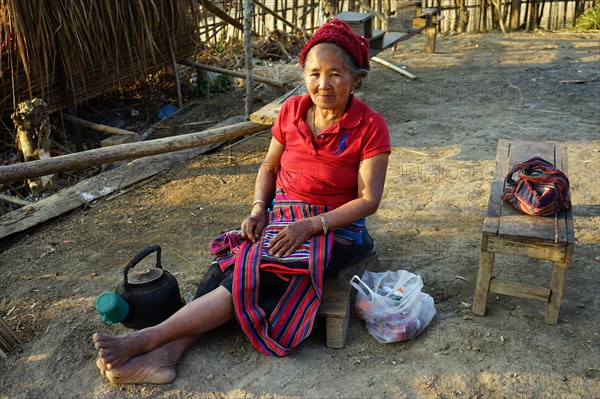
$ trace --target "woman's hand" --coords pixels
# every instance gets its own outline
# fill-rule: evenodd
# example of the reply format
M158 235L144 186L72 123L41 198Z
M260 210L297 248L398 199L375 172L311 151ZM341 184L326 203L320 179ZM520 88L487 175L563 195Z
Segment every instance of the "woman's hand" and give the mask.
M307 218L296 221L290 224L271 239L269 247L269 254L277 257L292 255L296 249L305 242L318 231L320 231L320 223L314 218Z
M243 239L248 239L254 243L258 240L261 235L263 230L267 223L267 214L264 209L260 209L257 211L253 211L250 216L243 221L241 225L241 234ZM260 208L257 205L256 209Z

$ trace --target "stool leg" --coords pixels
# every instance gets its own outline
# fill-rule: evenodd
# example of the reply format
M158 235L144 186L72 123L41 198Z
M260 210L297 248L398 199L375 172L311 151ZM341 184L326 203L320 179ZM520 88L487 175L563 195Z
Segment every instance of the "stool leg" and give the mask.
M480 257L480 262L478 272L472 309L473 313L477 315L484 316L485 314L487 300L489 292L490 282L492 274L495 257L495 253L486 251L482 251Z
M556 262L553 264L553 268L551 277L550 288L551 291L549 300L546 305L545 312L545 324L555 325L557 323L562 297L565 277L568 264Z

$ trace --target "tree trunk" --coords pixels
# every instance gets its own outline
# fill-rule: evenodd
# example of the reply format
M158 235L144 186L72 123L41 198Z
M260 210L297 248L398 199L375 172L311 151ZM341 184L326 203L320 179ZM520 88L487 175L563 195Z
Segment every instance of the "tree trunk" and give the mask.
M47 104L42 100L38 98L20 103L12 117L12 119L17 129L16 137L18 149L21 151L25 162L50 158L50 141L49 137L51 129L49 118L46 112L46 108ZM37 195L46 191L53 189L56 181L56 176L52 175L37 179L28 180L29 189L33 195Z

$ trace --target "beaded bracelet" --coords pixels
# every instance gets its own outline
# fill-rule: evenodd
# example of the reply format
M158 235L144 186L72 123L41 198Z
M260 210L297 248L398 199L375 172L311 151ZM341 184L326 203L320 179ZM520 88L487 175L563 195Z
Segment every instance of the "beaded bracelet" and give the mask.
M326 219L323 213L322 215L321 213L320 218L321 218L323 234L326 235L328 232L328 224Z

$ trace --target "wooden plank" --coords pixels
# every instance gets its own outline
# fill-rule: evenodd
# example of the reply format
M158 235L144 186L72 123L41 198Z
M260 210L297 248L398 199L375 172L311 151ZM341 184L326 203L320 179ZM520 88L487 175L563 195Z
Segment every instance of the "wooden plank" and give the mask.
M384 50L389 48L395 45L399 42L410 39L412 37L417 33L415 32L387 32L383 39L383 43L380 49L370 49L369 51L370 57L373 57Z
M523 256L532 258L557 262L561 262L565 259L566 243L556 243L549 241L534 241L528 242L523 239L514 236L506 237L489 235L487 238L487 244L486 249L491 252L517 256Z
M366 13L345 11L338 14L334 17L349 23L348 24L355 33L368 39L372 37L373 31L373 26L372 22L373 16L371 13Z
M4 320L0 318L0 351L6 358L6 353L10 352L17 348L22 342L19 335L14 331L12 329Z
M557 215L557 234L558 242L567 243L567 251L564 263L570 263L572 259L575 242L574 227L572 208ZM568 176L568 164L567 149L565 145L555 145L555 167L559 169Z
M372 35L373 36L369 38L369 44L370 48L377 49L382 49L384 43L385 31L381 30L374 30Z
M25 230L52 219L62 214L77 208L82 205L102 197L116 192L135 183L145 180L167 169L172 165L180 161L206 152L216 147L222 143L212 143L207 145L178 152L158 155L135 160L115 169L103 173L92 178L88 179L37 202L14 211L0 217L0 239ZM244 117L233 117L214 126L223 126L237 123Z
M550 288L536 286L493 279L490 282L490 292L493 293L510 296L547 301L550 296Z
M256 123L264 125L273 125L276 117L286 99L292 96L297 95L302 95L307 92L307 90L303 82L288 92L250 115L250 120Z
M508 165L510 149L510 141L501 138L498 142L496 156L496 160L494 172L488 204L487 214L484 223L483 230L484 234L497 235L499 229L500 217L504 203L502 200L501 196L504 186L504 178L509 170Z

